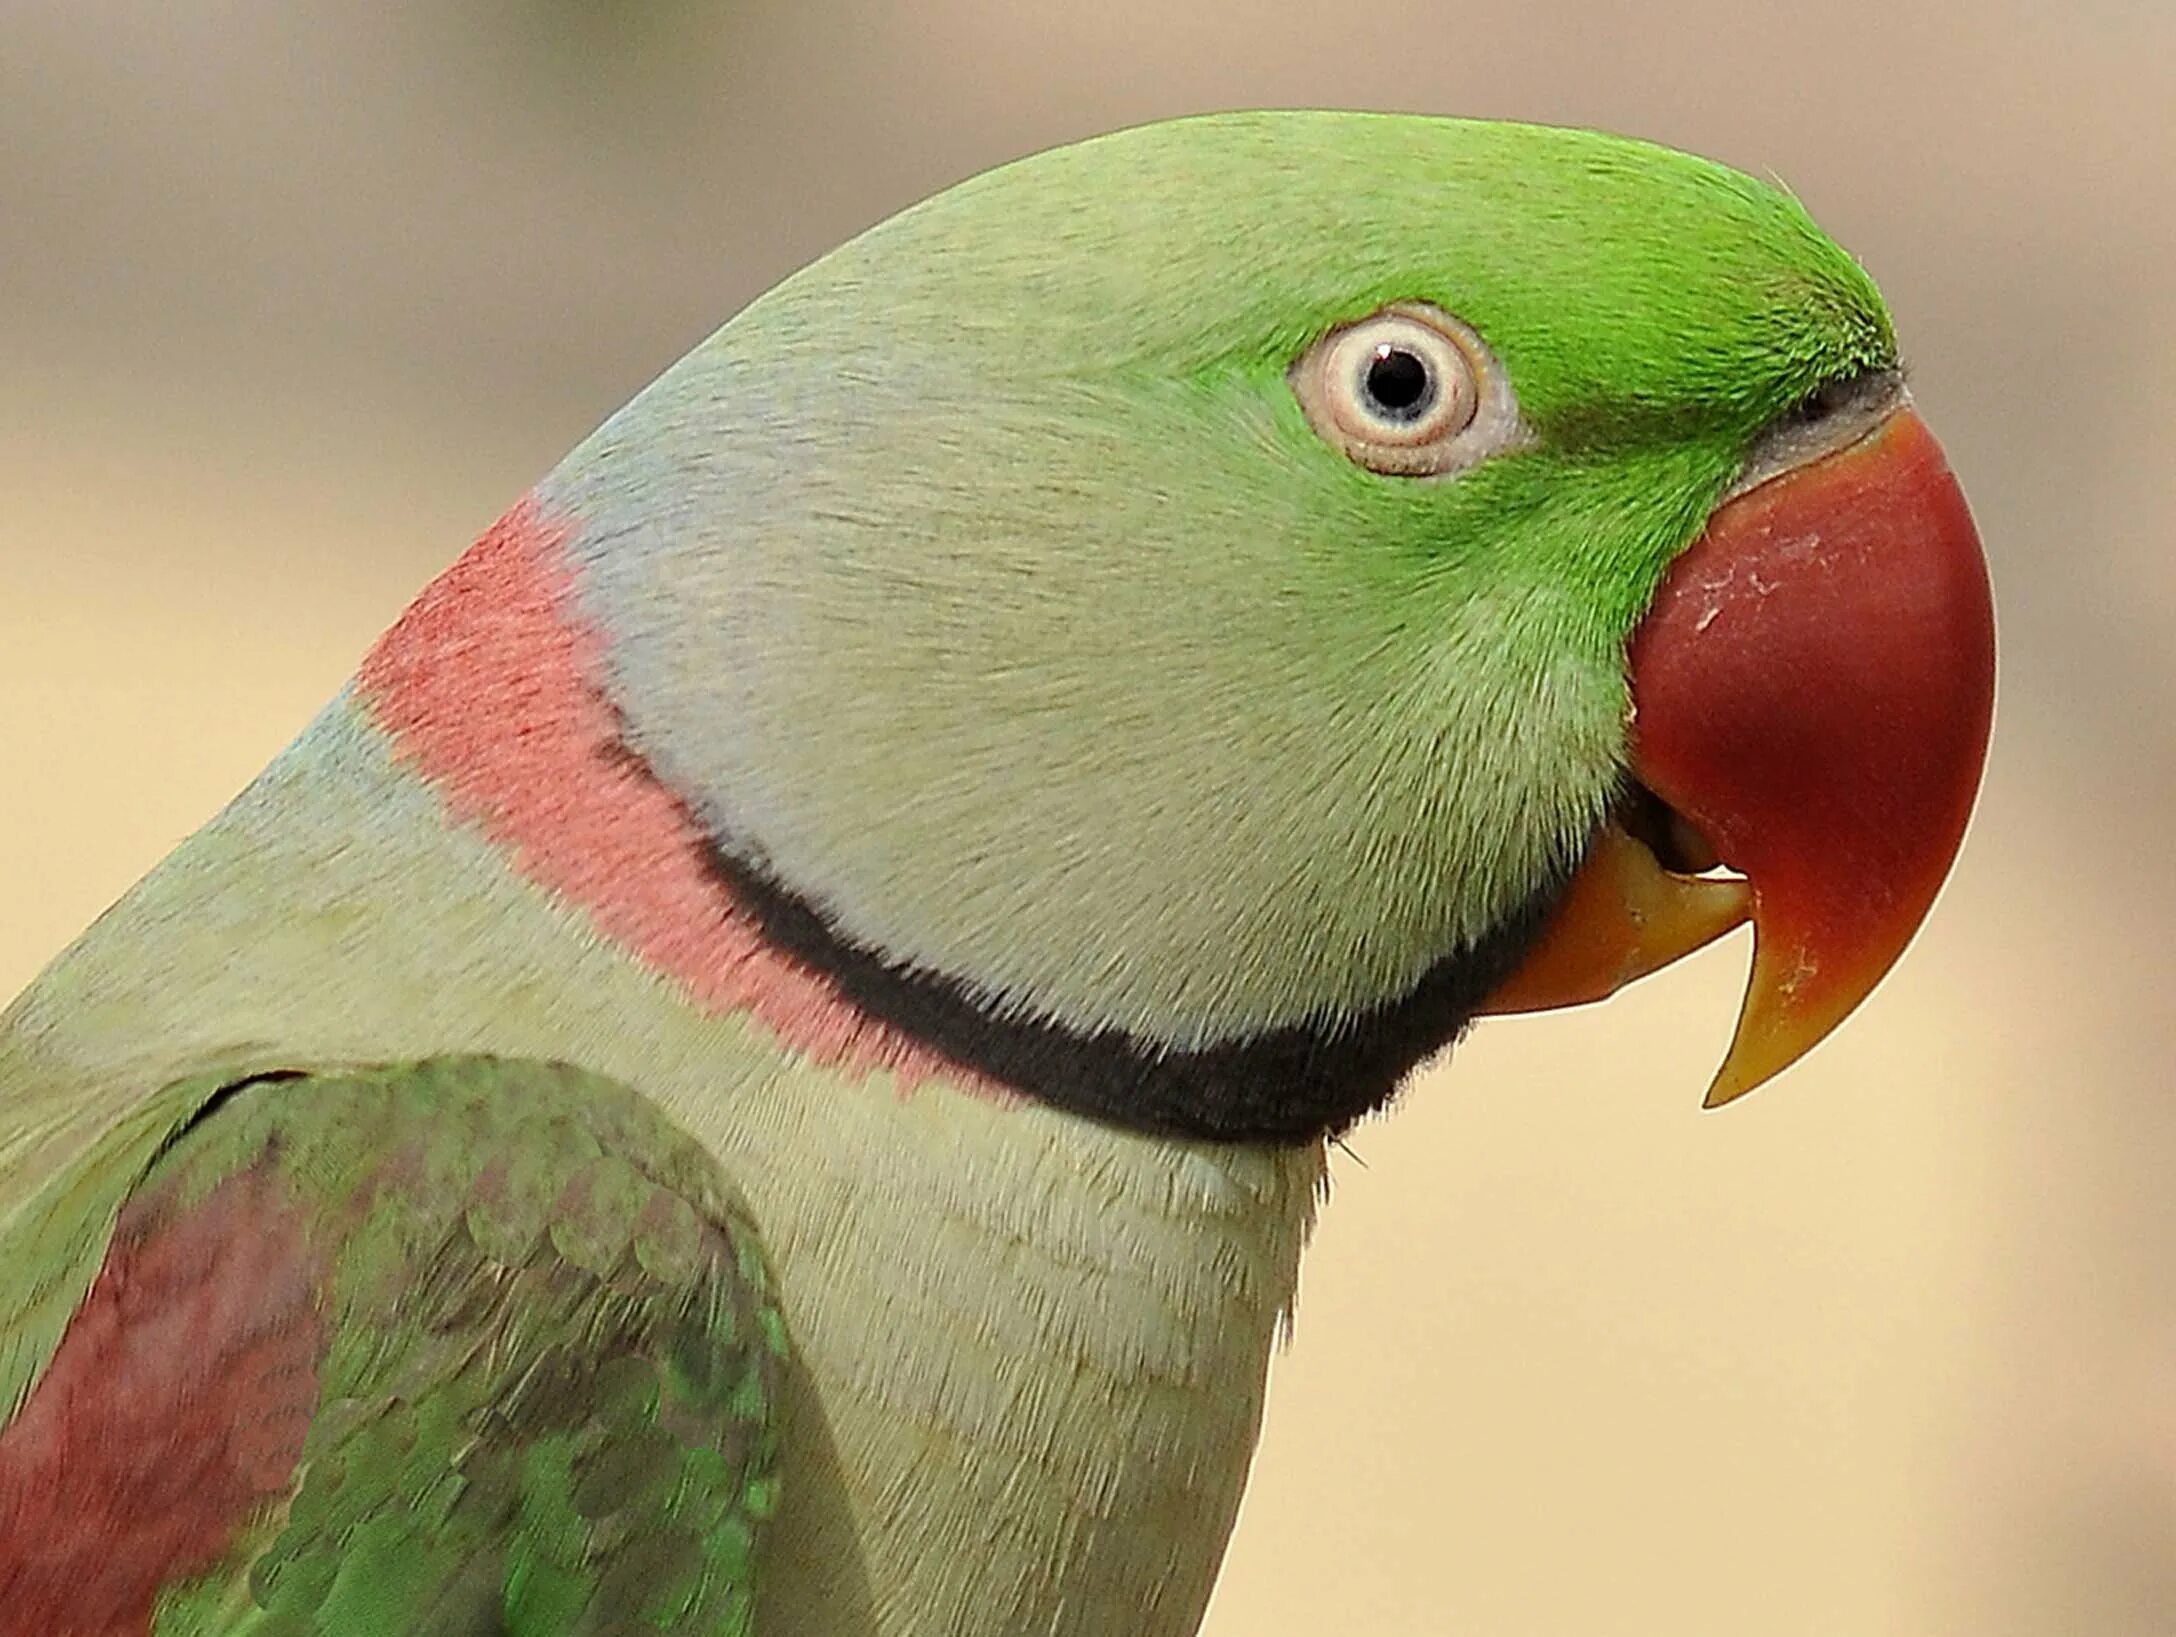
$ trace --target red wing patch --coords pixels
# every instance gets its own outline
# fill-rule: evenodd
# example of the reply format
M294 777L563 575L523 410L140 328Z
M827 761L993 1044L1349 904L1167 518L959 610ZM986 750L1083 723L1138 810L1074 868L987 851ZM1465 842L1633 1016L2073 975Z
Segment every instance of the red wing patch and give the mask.
M304 1219L272 1175L260 1168L229 1178L195 1206L175 1212L170 1195L136 1200L122 1214L102 1268L35 1390L0 1434L0 1637L147 1637L158 1593L218 1566L244 1527L287 1494L317 1400L318 1368L327 1338L316 1298L321 1269L307 1242Z

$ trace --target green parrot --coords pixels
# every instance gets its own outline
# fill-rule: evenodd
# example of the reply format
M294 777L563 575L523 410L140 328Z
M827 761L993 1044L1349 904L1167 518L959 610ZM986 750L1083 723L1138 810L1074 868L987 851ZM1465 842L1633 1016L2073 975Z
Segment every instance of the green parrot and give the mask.
M1962 496L1903 390L1893 330L1872 282L1782 191L1712 163L1605 134L1416 117L1285 111L1193 118L1105 136L982 174L877 226L762 296L604 424L419 597L298 741L53 963L0 1019L0 1631L12 1636L1183 1633L1197 1628L1234 1518L1332 1141L1483 1013L1588 1002L1750 920L1754 972L1715 1102L1783 1069L1866 996L1923 918L1963 836L1990 729L1994 638L1984 563Z

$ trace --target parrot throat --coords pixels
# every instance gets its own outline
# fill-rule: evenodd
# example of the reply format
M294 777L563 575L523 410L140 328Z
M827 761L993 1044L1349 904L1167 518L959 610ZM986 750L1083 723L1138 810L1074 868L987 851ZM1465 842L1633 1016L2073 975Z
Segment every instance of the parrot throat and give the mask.
M704 829L630 744L603 683L605 640L578 617L565 525L522 502L423 594L366 658L357 682L363 709L458 818L481 827L520 873L586 912L602 932L687 991L706 1013L751 1015L788 1047L832 1068L893 1073L904 1093L934 1079L1004 1101L1023 1096L1130 1130L1199 1140L1287 1144L1312 1143L1386 1104L1414 1065L1454 1040L1530 949L1571 874L1568 864L1476 945L1435 962L1403 996L1368 1008L1189 1049L1114 1029L1087 1030L991 1006L954 975L914 968L844 937L810 899Z

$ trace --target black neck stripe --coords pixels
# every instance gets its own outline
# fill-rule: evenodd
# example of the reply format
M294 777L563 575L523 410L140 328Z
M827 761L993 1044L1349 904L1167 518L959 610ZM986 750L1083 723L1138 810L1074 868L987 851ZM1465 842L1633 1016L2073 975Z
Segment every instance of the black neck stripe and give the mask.
M1334 1133L1388 1102L1410 1068L1463 1033L1484 998L1506 979L1532 945L1570 875L1562 870L1477 946L1433 965L1404 997L1331 1022L1283 1027L1204 1049L1176 1050L1112 1029L1085 1032L1058 1023L996 1016L952 977L904 968L840 936L811 904L766 873L713 845L707 849L709 866L773 946L827 978L850 1003L969 1068L1054 1106L1137 1131L1216 1141L1294 1143Z

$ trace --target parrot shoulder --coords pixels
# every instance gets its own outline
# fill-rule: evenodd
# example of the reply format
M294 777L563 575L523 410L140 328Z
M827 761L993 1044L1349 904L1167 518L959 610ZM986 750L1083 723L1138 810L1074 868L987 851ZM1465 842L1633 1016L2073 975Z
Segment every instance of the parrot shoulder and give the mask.
M128 1134L99 1147L0 1237L7 1261L92 1235L91 1277L0 1301L0 1360L22 1351L43 1307L65 1298L70 1312L0 1423L0 1583L13 1610L47 1608L61 1627L195 1634L750 1630L758 1544L776 1504L777 1399L787 1342L758 1239L716 1162L634 1090L567 1065L469 1056L395 1065L286 1069L179 1084L144 1106L167 1111L147 1165ZM132 1155L139 1161L101 1216L98 1176Z

